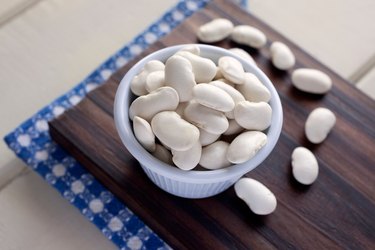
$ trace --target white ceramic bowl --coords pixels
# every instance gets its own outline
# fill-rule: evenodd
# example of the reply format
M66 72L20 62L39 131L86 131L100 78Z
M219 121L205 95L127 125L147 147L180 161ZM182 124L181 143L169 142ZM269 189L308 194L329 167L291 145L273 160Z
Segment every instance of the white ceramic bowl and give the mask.
M201 56L212 59L216 63L221 56L232 56L241 61L246 72L250 72L256 75L261 81L271 92L271 99L269 103L273 111L271 124L266 133L268 137L268 142L253 158L244 163L231 166L223 169L202 171L183 171L176 167L167 164L154 157L146 150L142 147L133 134L132 125L128 115L128 109L130 104L134 97L130 89L130 83L133 77L138 74L147 62L151 60L159 60L164 62L171 56L186 45L179 45L165 48L155 52L147 56L134 65L127 73L121 81L116 94L114 106L114 115L116 127L123 143L128 150L139 162L144 171L151 180L159 187L167 192L177 196L188 198L203 198L215 195L227 189L241 177L262 163L271 152L276 144L281 133L283 116L281 103L278 94L273 85L265 74L258 68L240 58L229 51L219 47L199 44L201 52Z

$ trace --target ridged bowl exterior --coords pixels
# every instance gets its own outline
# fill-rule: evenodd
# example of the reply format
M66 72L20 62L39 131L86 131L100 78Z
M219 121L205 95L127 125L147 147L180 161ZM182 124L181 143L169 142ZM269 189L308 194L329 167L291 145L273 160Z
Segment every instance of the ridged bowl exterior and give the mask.
M155 184L162 189L167 192L174 195L185 198L204 198L213 196L222 192L226 190L238 180L242 176L236 176L224 181L213 182L205 183L199 183L179 181L167 177L159 174L153 171L147 167L141 164L141 166L146 174L151 180Z

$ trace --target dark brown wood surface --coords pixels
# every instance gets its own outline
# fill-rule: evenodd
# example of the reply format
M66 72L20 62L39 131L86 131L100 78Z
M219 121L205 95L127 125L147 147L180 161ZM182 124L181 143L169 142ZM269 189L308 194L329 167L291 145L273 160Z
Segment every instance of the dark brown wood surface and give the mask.
M59 143L169 244L175 249L247 249L251 248L266 249L284 248L315 249L375 249L375 102L261 21L227 1L218 0L208 4L204 10L197 12L174 30L170 34L154 44L135 60L129 63L111 77L105 85L92 92L83 101L50 124L51 136ZM224 17L232 20L234 24L250 24L263 30L269 39L267 46L258 51L246 47L242 47L251 53L262 70L268 75L280 94L284 111L284 122L282 134L275 149L263 164L246 175L260 181L272 190L277 197L278 205L276 211L268 216L257 216L251 213L244 202L237 198L232 188L217 196L204 199L185 199L173 196L157 188L142 171L138 163L127 151L122 144L115 129L113 118L113 100L119 82L128 69L140 58L153 51L170 45L198 42L195 35L196 28L215 17ZM295 68L306 67L319 69L329 74L333 81L333 89L328 94L321 96L306 94L292 87L290 75L291 71L283 72L273 67L269 60L269 44L277 40L289 45L297 59ZM292 151L296 146L304 146L313 151L319 162L319 177L313 185L307 187L299 184L292 179L290 158ZM308 142L304 134L304 123L310 111L317 107L327 107L336 114L337 122L327 139L321 145L314 145ZM228 40L215 44L226 48L238 46Z

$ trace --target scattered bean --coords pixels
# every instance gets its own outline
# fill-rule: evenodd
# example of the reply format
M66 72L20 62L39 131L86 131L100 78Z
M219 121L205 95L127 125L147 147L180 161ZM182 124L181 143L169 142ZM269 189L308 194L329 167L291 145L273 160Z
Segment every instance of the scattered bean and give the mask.
M264 33L258 29L254 27L247 25L239 25L235 27L234 28L231 35L231 39L237 43L249 46L254 48L258 48L258 49L262 47L266 44L267 39Z
M309 185L313 183L317 178L319 170L319 168L317 160L312 152L306 148L302 147L298 147L294 149L294 150L291 157L292 157L292 172L294 177L298 182L302 184Z
M291 50L290 50L288 46L281 42L273 42L271 46L270 47L270 52L273 65L277 68L282 70L286 70L291 68L294 66L295 62L295 57Z
M317 144L318 144L324 141L335 124L336 122L336 118L333 112L330 110L326 108L315 108L309 115L306 121L305 126L305 132L306 136L310 142Z
M235 191L237 196L243 200L248 206L253 213L260 215L267 215L271 213L275 210L277 205L277 201L275 196L268 188L258 181L250 178L241 178L234 186Z
M199 40L203 42L212 43L220 41L224 39L230 35L233 29L233 24L230 20L222 18L217 18L199 27L199 29L197 33Z
M331 88L332 86L332 81L330 77L326 74L321 71L314 69L302 68L294 71L293 70L292 77L292 82L295 87L300 90L306 92L316 94L324 94L328 92Z

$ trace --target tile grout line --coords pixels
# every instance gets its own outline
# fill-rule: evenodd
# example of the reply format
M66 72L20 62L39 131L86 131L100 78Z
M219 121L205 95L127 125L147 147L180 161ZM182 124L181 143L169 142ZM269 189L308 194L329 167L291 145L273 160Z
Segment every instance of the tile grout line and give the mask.
M373 54L366 62L353 73L348 77L348 80L352 82L353 82L353 84L357 86L360 80L364 77L374 68L375 68L375 54Z
M31 169L27 167L26 167L23 169L18 173L10 179L0 186L0 192L6 188L8 186L14 181L20 177L24 176L31 172Z
M25 12L29 9L36 5L39 2L43 0L29 0L27 3L21 4L11 9L2 16L0 16L0 28L13 19Z

